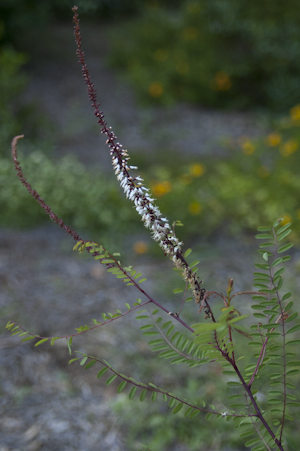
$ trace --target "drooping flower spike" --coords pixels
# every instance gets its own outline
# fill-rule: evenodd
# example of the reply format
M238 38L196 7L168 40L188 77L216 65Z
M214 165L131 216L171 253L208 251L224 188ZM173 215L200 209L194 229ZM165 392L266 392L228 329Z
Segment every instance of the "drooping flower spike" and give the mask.
M155 204L155 199L149 194L149 190L143 185L143 179L137 175L132 175L132 171L137 170L137 167L129 165L128 160L130 159L128 153L117 140L117 138L111 127L108 127L103 114L99 109L100 103L97 102L97 94L89 73L81 43L80 24L77 12L78 8L75 6L71 9L74 13L73 19L75 40L77 47L77 55L82 68L82 72L87 89L89 98L102 133L107 136L106 142L110 149L110 153L114 170L118 180L127 198L133 202L145 226L151 230L153 238L163 250L173 261L176 267L181 270L184 280L190 284L197 303L200 303L204 296L205 289L200 287L202 282L190 268L183 255L181 248L182 244L175 235L167 219L163 217L159 209ZM205 300L206 307L211 311L209 305ZM214 320L213 316L211 312L212 318Z

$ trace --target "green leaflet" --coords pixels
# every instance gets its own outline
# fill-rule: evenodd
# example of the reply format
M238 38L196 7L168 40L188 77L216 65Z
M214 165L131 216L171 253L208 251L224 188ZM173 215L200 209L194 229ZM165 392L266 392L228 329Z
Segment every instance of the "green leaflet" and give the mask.
M266 233L262 233L257 235L254 237L257 239L273 239L273 236L270 234Z
M222 324L218 323L200 323L192 325L192 328L195 329L193 335L205 333L211 331L218 329L218 327L222 326ZM194 341L196 341L197 339Z
M130 391L129 394L129 398L130 400L134 398L137 388L135 385Z
M285 238L285 237L289 235L290 232L291 234L291 230L286 230L286 231L279 235L277 235L277 240L280 241Z
M251 447L255 444L261 441L261 439L260 438L257 438L250 440L245 443L246 448L247 447Z
M287 371L286 375L290 376L294 375L299 374L300 370L298 369L294 369Z
M117 391L117 393L121 393L124 389L127 383L127 381L122 381L119 385Z
M171 409L174 405L176 401L175 398L171 398L169 402L169 406Z
M277 253L281 253L284 252L294 246L294 244L293 243L289 243L281 247L277 250Z
M35 347L38 346L43 343L49 340L49 338L45 338L40 340L36 343L35 342Z
M143 390L141 393L140 397L140 401L143 402L146 396L147 392L147 391L148 390L144 389Z
M23 342L26 341L37 338L34 336L30 336L25 338L24 337L21 341Z
M280 399L274 398L269 398L268 401L269 404L274 404L272 405L277 404L284 402Z
M109 386L107 385L109 385L116 379L117 375L115 374L111 376L106 380L105 385Z
M191 254L192 250L192 248L191 250L190 248L186 250L184 254L185 259L186 258Z
M275 259L271 265L271 267L275 267L276 266L282 262L282 258L279 258Z
M298 317L300 315L296 312L294 313L285 320L286 324L288 322L290 322Z
M81 366L83 366L87 360L88 359L86 355L85 358L84 356L80 363Z
M294 340L290 340L290 341L285 344L287 345L298 345L300 344L300 340L298 339Z
M72 353L71 349L73 337L69 337L71 338L66 338L67 342L67 346L69 351L70 356Z
M84 369L87 369L93 366L96 362L96 360L91 360L91 361L87 363L84 367Z
M190 415L190 413L194 410L193 407L188 407L184 414L184 416L185 418Z
M286 333L287 334L289 334L294 332L300 329L300 324L299 324L297 325L296 325L289 329Z
M184 290L180 288L177 288L173 290L174 295L175 294L182 293Z
M287 229L288 229L291 224L291 222L290 222L286 224L280 228L276 231L276 235L280 234L286 230Z
M97 377L98 378L102 377L107 371L108 369L109 368L105 367L103 369L98 372Z
M259 226L258 228L257 226L257 230L261 232L268 232L272 230L270 227L263 226Z
M172 412L172 414L176 414L182 409L183 405L182 401L181 403L180 403L176 406Z
M69 364L73 363L74 361L79 360L79 358L75 358L70 360L69 359Z

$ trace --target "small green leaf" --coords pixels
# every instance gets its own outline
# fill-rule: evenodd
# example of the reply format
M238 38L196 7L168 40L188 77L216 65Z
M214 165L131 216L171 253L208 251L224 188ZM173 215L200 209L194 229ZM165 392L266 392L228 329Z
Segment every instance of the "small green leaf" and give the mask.
M87 369L93 366L96 362L96 360L91 360L91 361L87 363L84 367L84 369Z
M171 398L169 402L169 406L171 409L174 405L176 401L175 398Z
M177 288L173 290L174 295L175 294L182 293L184 290L180 288Z
M289 334L294 332L300 329L300 324L299 324L297 325L296 325L289 329L286 333L287 334Z
M263 233L256 235L255 238L258 239L273 239L273 236L270 234L264 233Z
M289 298L291 297L291 293L289 292L288 292L284 294L282 298L282 301L284 301Z
M299 369L294 369L287 371L286 375L287 375L289 376L298 374L300 371Z
M155 402L157 397L157 392L155 391L153 391L151 398L153 402Z
M282 375L281 373L275 373L271 375L270 374L270 379L273 380L277 379L283 376Z
M263 232L267 232L273 230L270 228L265 226L261 226L257 228L258 231Z
M98 372L97 377L98 378L102 377L108 370L107 366L106 368L105 366L103 369Z
M205 418L207 419L205 420L209 420L212 416L213 414L212 413L208 413Z
M189 409L188 407L184 414L184 416L185 418L190 415L190 414L193 410L193 407L189 407Z
M287 229L288 229L291 224L291 222L288 223L278 229L276 232L277 235L282 233Z
M69 364L73 363L75 361L80 359L78 358L74 358L70 360L69 359Z
M135 395L137 388L135 385L130 391L129 394L129 399L133 399Z
M281 253L284 252L294 246L294 244L293 243L289 243L281 247L277 250L277 253Z
M117 389L117 393L121 393L124 389L127 383L127 381L122 381L119 385Z
M262 257L264 257L262 258L266 261L268 261L268 253L265 252Z
M106 380L105 385L109 386L107 385L109 385L116 379L117 375L115 374L111 376Z
M265 264L263 264L255 263L255 264L254 266L259 269L267 270L269 269L269 265Z
M191 250L190 248L186 250L184 254L185 259L186 258L191 254L192 250L192 248Z
M275 267L276 266L282 262L282 258L279 258L275 259L271 265L271 267Z
M300 344L300 340L298 339L294 340L292 340L286 343L286 345L298 345Z
M84 357L83 357L80 363L81 366L83 366L87 360L89 358L86 356Z
M286 305L285 309L285 313L286 312L292 308L293 304L293 302L291 301Z
M180 403L176 406L172 412L172 414L176 414L182 409L183 405L182 401L181 403Z
M290 230L286 230L286 231L279 235L277 235L277 241L281 241L283 239L291 233L291 228Z
M35 347L38 346L43 343L49 340L49 338L45 338L40 340L36 343L35 342Z
M146 396L147 391L148 390L144 389L143 390L141 393L140 397L140 401L143 402Z
M294 313L288 317L285 321L286 323L289 322L293 321L293 320L299 316L300 315L296 312Z

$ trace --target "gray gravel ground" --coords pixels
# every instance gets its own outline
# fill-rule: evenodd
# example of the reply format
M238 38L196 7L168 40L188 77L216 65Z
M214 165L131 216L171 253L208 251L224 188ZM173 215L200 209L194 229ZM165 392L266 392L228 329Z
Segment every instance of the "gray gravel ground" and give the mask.
M75 450L96 451L129 451L125 443L126 432L119 426L118 419L111 409L111 402L115 396L115 388L105 387L104 381L97 381L94 368L86 372L77 364L67 365L69 358L64 340L58 341L52 348L47 344L37 348L27 342L20 344L20 339L3 334L0 341L1 379L0 418L0 451L71 451ZM101 318L100 311L114 311L118 308L124 311L124 302L132 304L137 294L129 289L125 291L120 282L108 276L103 267L92 259L80 256L71 251L73 244L63 236L63 232L51 226L27 231L0 230L0 274L1 286L0 303L3 320L11 319L19 322L30 330L43 336L54 336L73 333L75 327L91 323L92 318ZM138 364L140 359L149 359L149 352L138 334L134 319L127 316L122 327L109 327L76 339L74 343L74 349L84 350L113 362L126 374L132 374L137 379L151 381L150 373L145 374ZM234 241L220 241L199 246L195 256L200 259L200 274L206 279L205 286L209 289L217 288L224 291L229 275L237 281L236 290L249 289L254 257L252 244L239 244ZM166 292L165 281L168 276L164 261L148 261L143 259L137 266L149 280L145 284L146 290L173 312L178 308L178 301L171 288ZM190 303L187 308L194 317L190 323L198 319L195 306ZM173 451L188 450L188 448L172 446ZM295 254L296 263L299 256Z

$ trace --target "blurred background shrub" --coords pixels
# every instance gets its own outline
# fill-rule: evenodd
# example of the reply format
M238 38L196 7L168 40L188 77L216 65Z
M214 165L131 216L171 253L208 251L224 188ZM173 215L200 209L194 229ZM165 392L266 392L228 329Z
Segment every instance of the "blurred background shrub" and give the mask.
M163 211L173 221L179 219L185 224L184 233L192 239L196 235L208 236L224 229L231 233L252 230L259 224L270 223L275 217L285 216L293 221L295 234L300 234L299 180L296 171L299 162L299 142L300 107L295 105L300 99L300 26L300 12L295 0L287 0L284 4L278 0L254 0L250 3L243 0L138 1L126 0L79 0L78 5L87 19L111 21L112 52L110 58L111 66L126 73L143 102L165 104L181 101L194 102L215 107L267 107L271 110L292 108L289 117L272 122L273 132L261 139L254 140L246 136L235 142L229 142L223 156L190 160L165 151L160 153L160 163L156 164L146 154L133 156ZM70 1L4 0L0 6L0 184L1 226L27 226L42 223L44 216L14 177L8 152L12 136L29 128L32 144L29 148L49 149L49 137L41 138L38 131L47 121L34 106L23 103L20 99L26 85L26 73L22 69L30 55L30 48L21 53L17 47L21 36L57 21L70 20ZM25 175L60 215L73 226L81 230L117 232L119 218L123 229L128 225L134 228L135 217L130 204L125 203L116 182L108 179L98 171L91 172L71 157L56 161L35 151L32 156L23 156ZM138 222L137 230L143 231Z
M162 2L151 2L142 9L141 14L124 24L118 24L111 36L114 43L114 49L110 60L111 66L124 71L144 103L159 103L165 105L178 101L186 101L214 107L226 107L243 108L251 106L262 106L281 111L300 101L300 87L299 83L300 67L299 53L300 49L300 13L296 0L288 0L284 3L279 0L254 0L250 2L243 0L192 0L180 2L176 9L171 10Z
M221 232L232 234L243 232L253 232L259 224L269 224L276 217L284 217L286 222L293 221L293 240L300 240L300 182L298 171L300 164L300 104L291 109L289 115L273 123L273 130L267 135L255 140L245 136L227 143L223 157L202 156L199 161L177 155L174 159L174 151L165 152L157 165L155 156L142 153L132 155L132 161L138 165L142 175L161 209L171 222L178 220L183 221L184 227L176 229L180 237L183 231L186 240L192 240L198 236L207 237ZM22 159L25 175L45 200L68 224L83 231L120 236L127 230L131 233L139 233L141 237L146 236L146 232L139 221L131 204L125 201L117 181L98 170L87 169L75 158L70 156L54 161L37 151ZM0 226L32 226L47 220L46 215L28 194L14 174L11 161L3 159L0 168L0 207L2 212ZM144 253L148 249L141 244L135 248L137 253Z

